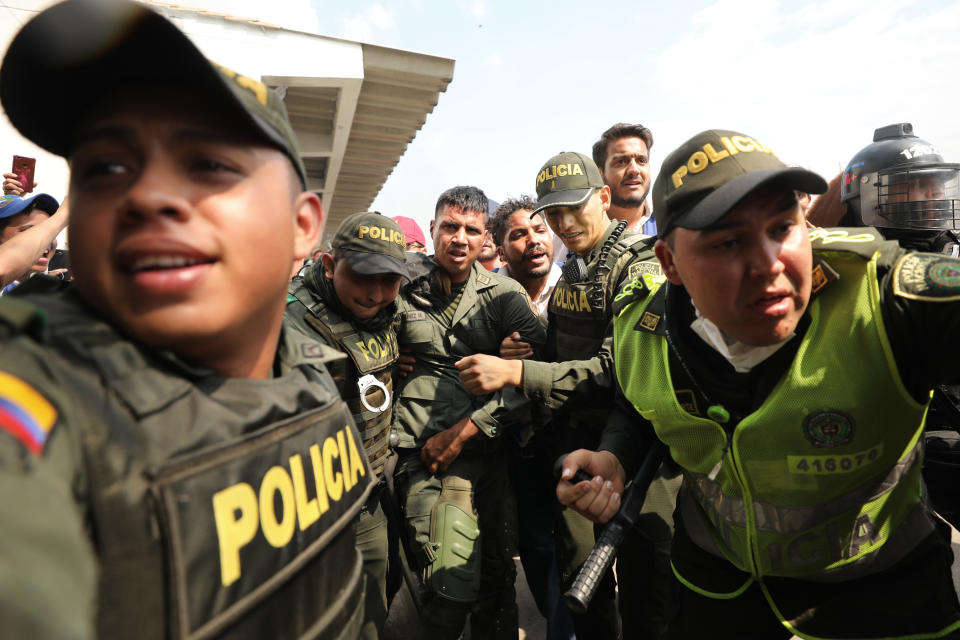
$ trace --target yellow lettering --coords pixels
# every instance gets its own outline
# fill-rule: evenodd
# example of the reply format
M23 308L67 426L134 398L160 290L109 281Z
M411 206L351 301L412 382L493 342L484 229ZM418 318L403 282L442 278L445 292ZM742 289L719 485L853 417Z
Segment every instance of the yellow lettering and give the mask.
M258 529L257 497L252 487L246 483L238 483L215 493L212 498L214 516L218 538L220 554L221 580L224 587L228 586L241 577L240 549L253 540Z
M296 517L294 509L294 494L292 482L290 476L282 466L273 466L266 473L260 487L259 499L261 528L268 543L277 548L281 548L291 541L296 525ZM278 522L275 504L274 493L279 493L283 513L282 520Z
M717 152L710 143L703 144L703 149L711 162L715 163L725 158L729 157L729 152L725 151Z
M687 175L688 171L686 165L682 165L672 174L672 178L673 184L675 188L679 188L683 185L682 179Z
M578 308L577 310L586 312L592 310L587 299L585 291L580 291L580 296Z
M731 156L737 155L740 152L732 142L729 137L724 136L720 138L722 143Z
M321 453L320 448L316 443L309 448L315 482L317 498L319 505L319 512L321 515L325 513L329 510L329 502L324 480L325 476L321 461Z
M708 166L709 161L706 155L703 151L695 151L690 157L687 163L687 167L690 173L695 174L700 172Z
M353 484L356 484L359 478L366 475L366 471L364 459L361 456L357 447L351 430L345 428L349 453L351 473L353 477Z
M342 429L336 433L337 442L340 455L340 460L345 491L349 492L355 484L350 473L350 465L349 454L345 444L344 429Z
M370 230L370 237L373 239L379 239L381 236L381 231L380 227L372 227Z
M238 85L251 91L262 105L266 106L268 99L268 89L264 84L251 78L242 75L238 75L235 79Z
M325 479L326 488L330 499L335 502L341 499L343 491L343 479L342 474L338 471L334 473L332 459L341 457L337 442L333 437L327 437L323 444L323 468Z
M757 150L751 138L743 136L733 136L731 139L734 144L740 151L745 152L751 152Z
M358 239L362 239L363 237L369 233L369 227L365 225L361 225L358 229Z
M556 172L557 176L564 176L568 175L568 169L569 165L560 165L556 167Z
M573 170L570 175L583 175L583 171L581 166L578 164L574 165L573 166Z
M361 341L354 342L362 352L366 360L368 361L372 359L370 354L367 349L366 345Z
M317 498L308 498L303 464L300 454L294 454L289 460L299 525L301 532L319 519L320 515Z

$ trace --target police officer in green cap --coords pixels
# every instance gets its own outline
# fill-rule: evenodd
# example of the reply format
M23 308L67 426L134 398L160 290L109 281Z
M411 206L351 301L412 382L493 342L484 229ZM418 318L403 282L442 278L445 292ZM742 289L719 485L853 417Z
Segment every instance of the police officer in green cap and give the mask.
M14 37L0 69L0 100L13 125L39 146L69 159L71 218L69 236L75 283L56 293L32 294L32 281L0 301L0 628L10 638L356 637L363 621L363 572L352 523L373 486L361 439L322 362L338 354L283 322L291 264L308 256L323 226L318 197L304 189L305 174L282 100L262 83L212 65L172 23L139 3L68 1L41 12ZM23 88L35 84L54 87L70 100L55 100Z
M407 531L423 579L424 631L429 638L459 638L470 612L472 638L517 638L518 624L514 587L515 569L512 550L515 536L506 461L501 442L511 424L529 418L529 402L510 388L482 396L472 395L459 381L455 361L474 353L496 353L502 340L516 330L530 343L541 346L545 337L543 328L523 288L514 280L488 272L477 264L485 233L488 200L480 188L461 186L447 190L439 197L430 227L435 251L433 257L410 253L412 282L403 289L399 335L400 346L408 347L415 359L412 372L401 384L393 414L400 455L396 480L402 497Z
M593 160L583 154L565 151L547 160L536 177L537 211L543 211L552 230L561 238L569 253L549 305L547 361L505 360L488 356L472 356L457 363L463 381L474 393L487 393L505 386L518 387L526 396L554 410L556 456L576 449L596 446L614 403L611 348L613 310L622 287L638 277L653 281L663 277L652 252L654 240L625 230L626 221L610 221L606 214L611 201L610 192ZM674 501L679 479L673 470L665 467L651 488L640 527L644 536L631 536L622 548L619 573L631 572L641 577L629 584L642 592L632 591L630 607L643 612L631 619L643 621L645 629L624 629L629 637L656 637L665 623L673 586L668 560ZM562 581L569 585L596 542L592 524L573 510L562 509L557 528L557 543ZM586 614L573 616L578 638L616 638L620 636L613 572L607 573ZM621 598L629 590L621 588Z
M907 251L870 228L807 229L797 193L823 193L828 185L816 173L783 164L760 140L735 131L709 130L695 135L666 158L652 192L661 238L654 247L668 282L633 286L614 321L616 377L633 411L632 421L608 426L598 451L575 451L568 456L557 492L560 500L601 523L617 511L624 480L654 437L662 441L683 472L671 561L682 586L667 638L954 638L960 636L960 605L952 582L949 528L933 514L922 483L923 425L934 385L958 382L956 330L960 327L960 261L950 256ZM600 479L573 484L568 481L579 467Z
M388 447L393 399L392 368L398 357L396 334L393 325L397 310L395 302L403 278L408 277L405 261L405 237L396 222L376 212L355 213L343 221L332 241L332 253L325 253L300 277L294 279L289 290L287 317L306 333L319 335L326 344L345 354L347 358L326 364L341 396L348 405L362 437L369 464L378 481L377 488L361 512L357 525L357 542L364 558L364 570L367 580L364 638L376 638L382 631L387 615L386 577L388 552L387 521L379 502L380 493L385 485L384 468L389 452Z

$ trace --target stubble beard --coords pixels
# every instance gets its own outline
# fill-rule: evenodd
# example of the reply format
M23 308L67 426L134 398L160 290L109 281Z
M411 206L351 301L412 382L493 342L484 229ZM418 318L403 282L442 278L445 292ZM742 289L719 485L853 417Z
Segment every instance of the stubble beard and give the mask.
M649 188L641 197L622 198L614 194L611 194L611 205L622 208L639 208L644 202L649 191Z

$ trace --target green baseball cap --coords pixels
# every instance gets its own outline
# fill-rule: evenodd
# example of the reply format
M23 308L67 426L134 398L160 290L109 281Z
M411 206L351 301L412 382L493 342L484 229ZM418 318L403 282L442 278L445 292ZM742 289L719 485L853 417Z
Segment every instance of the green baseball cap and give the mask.
M604 187L604 181L595 163L589 156L575 152L562 152L550 158L543 166L536 177L536 191L538 198L534 214L550 207L567 206L580 206L592 195L594 189Z
M332 242L332 248L342 251L350 267L358 273L366 275L389 273L397 274L409 279L409 274L406 267L406 240L403 232L395 221L377 212L363 212L350 215L339 226Z
M262 83L207 60L186 35L167 19L141 4L124 0L101 1L69 0L42 11L22 28L9 46L0 69L0 101L12 124L27 138L48 151L67 157L76 141L76 130L92 108L103 101L106 89L134 84L170 86L205 94L226 112L232 111L268 144L287 154L305 188L306 173L282 98ZM55 90L55 95L30 88L45 87Z
M791 188L807 193L818 194L827 191L827 184L821 176L804 168L787 166L767 147L754 138L737 132L725 130L708 130L695 135L665 158L653 188L653 208L659 235L666 235L674 228L703 229L720 220L754 190L774 180L782 180Z

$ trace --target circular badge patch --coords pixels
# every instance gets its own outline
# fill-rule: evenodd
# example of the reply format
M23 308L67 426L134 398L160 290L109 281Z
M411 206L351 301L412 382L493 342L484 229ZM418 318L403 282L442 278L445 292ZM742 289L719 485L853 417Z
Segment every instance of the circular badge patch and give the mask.
M927 265L925 270L924 277L925 282L930 289L938 290L955 291L960 290L960 271L956 260L940 259L932 262Z
M826 409L813 412L803 421L804 436L816 447L833 447L847 444L853 437L853 419L846 413L831 409Z

